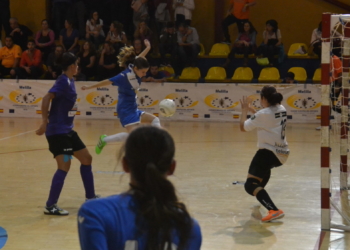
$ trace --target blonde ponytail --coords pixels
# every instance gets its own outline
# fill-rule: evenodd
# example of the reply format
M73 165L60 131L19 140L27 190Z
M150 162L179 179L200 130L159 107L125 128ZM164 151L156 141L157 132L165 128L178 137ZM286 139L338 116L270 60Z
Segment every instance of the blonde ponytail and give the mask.
M131 63L133 63L136 57L135 51L133 46L126 46L122 48L121 47L119 55L117 56L120 68L121 67L127 68L126 67Z

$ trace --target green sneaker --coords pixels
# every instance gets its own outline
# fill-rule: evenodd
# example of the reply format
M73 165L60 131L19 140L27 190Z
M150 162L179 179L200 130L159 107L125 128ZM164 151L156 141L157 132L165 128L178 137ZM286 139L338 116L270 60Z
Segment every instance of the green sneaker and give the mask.
M107 143L103 141L105 140L102 140L106 137L108 136L106 135L101 135L99 139L97 146L96 144L95 150L96 154L98 154L99 155L104 147L105 147Z

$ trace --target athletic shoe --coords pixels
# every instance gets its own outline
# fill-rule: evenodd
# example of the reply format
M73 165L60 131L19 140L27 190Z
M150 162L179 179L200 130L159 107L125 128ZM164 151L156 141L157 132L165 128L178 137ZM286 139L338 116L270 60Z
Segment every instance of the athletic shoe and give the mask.
M284 217L284 212L280 209L277 211L273 210L269 210L268 215L261 219L262 222L269 222L273 220L279 219L283 217Z
M105 147L107 143L102 140L106 137L108 136L106 135L101 135L99 139L98 143L95 148L96 155L97 154L99 155L104 147Z
M58 207L57 204L55 204L49 207L45 207L44 212L44 214L49 215L53 215L64 216L69 214L69 212Z
M86 198L85 202L86 201L102 198L101 197L101 195L96 195L92 198Z

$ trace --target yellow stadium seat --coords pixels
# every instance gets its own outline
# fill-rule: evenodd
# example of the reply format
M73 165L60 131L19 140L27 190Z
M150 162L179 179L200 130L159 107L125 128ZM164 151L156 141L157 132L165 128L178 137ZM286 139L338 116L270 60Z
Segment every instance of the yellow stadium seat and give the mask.
M226 80L226 70L222 67L211 67L208 72L206 77L205 78L206 81L221 81Z
M198 55L200 56L204 56L205 54L205 49L203 44L201 43L200 45L201 49Z
M200 71L198 67L186 67L188 68L184 68L182 72L180 77L178 78L181 80L194 80L198 81L201 76Z
M288 52L288 57L295 58L306 57L308 56L307 49L308 51L308 46L304 43L295 43L291 45ZM300 54L304 51L306 53L304 54ZM301 53L297 53L297 52L301 52Z
M233 82L245 83L246 82L251 82L253 78L253 73L251 68L247 67L240 67L236 69L232 78Z
M160 66L159 71L163 71L166 75L168 80L169 79L173 79L174 77L174 73L175 75L174 69L172 67L164 66L162 67L161 68Z
M317 83L321 82L321 68L319 68L314 72L313 80L314 84L316 81Z
M38 78L42 79L45 79L47 71L48 71L48 69L47 65L43 64L42 66L43 72L41 76Z
M229 45L221 43L217 43L213 45L209 54L210 56L214 56L227 57L230 52L230 48Z
M293 67L289 69L288 72L293 72L295 74L295 78L294 79L299 82L306 82L307 76L306 70L304 68L300 67Z
M260 81L258 82L276 83L280 81L280 75L278 69L274 67L266 67L268 68L263 68L258 79Z

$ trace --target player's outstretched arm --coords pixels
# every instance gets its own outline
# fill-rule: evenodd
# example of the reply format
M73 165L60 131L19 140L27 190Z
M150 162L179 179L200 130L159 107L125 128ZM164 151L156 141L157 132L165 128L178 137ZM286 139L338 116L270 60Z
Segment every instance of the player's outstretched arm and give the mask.
M112 84L113 83L109 80L108 79L104 80L95 84L90 86L88 85L81 86L83 87L80 89L85 90L86 90L94 88L102 87L107 86Z
M40 127L36 132L37 135L43 135L46 131L46 129L48 121L48 112L50 104L51 98L52 100L55 96L56 95L52 93L48 93L43 97L42 102L41 108L42 114L42 123Z
M146 56L150 50L151 49L151 45L149 41L146 39L145 38L144 43L146 47L138 56L139 57L146 57Z
M240 129L242 132L246 132L246 130L244 128L244 124L248 113L250 101L246 96L243 96L242 100L240 100L242 111L240 121Z

